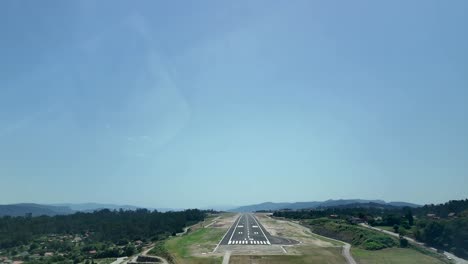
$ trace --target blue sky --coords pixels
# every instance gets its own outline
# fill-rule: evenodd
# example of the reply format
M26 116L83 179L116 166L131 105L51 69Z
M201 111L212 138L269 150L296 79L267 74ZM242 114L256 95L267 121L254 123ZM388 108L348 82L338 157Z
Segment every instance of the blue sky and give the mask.
M399 200L420 203L442 202L468 196L468 20L468 2L464 1L211 1L12 1L0 2L0 203L29 202L48 203L92 201L158 207L200 207L218 205L240 205L268 201L308 201L344 198Z

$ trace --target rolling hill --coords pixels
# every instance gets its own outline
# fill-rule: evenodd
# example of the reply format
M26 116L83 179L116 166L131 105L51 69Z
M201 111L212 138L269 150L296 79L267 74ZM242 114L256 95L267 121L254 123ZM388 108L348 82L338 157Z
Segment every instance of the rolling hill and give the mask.
M68 207L64 206L59 206L45 205L30 203L19 203L21 204L16 204L0 205L0 216L24 216L29 213L33 216L47 215L50 216L56 215L69 214L74 213L74 211Z
M296 202L292 203L280 202L281 203L268 202L257 204L238 207L228 211L235 212L243 212L266 211L271 211L283 209L299 210L300 209L312 209L320 207L330 207L350 205L369 204L377 204L390 206L401 207L407 206L410 207L420 207L420 205L404 202L386 202L382 200L375 200L353 199L341 199L337 200L316 201L308 202Z

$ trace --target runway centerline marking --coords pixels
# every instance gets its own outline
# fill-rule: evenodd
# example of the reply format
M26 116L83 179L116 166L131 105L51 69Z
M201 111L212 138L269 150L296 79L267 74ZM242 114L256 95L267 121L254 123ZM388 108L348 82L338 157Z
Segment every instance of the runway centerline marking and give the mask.
M269 245L271 244L269 240L265 234L262 227L261 227L255 217L256 216L252 216L251 214L251 216L254 220L262 233L266 240Z

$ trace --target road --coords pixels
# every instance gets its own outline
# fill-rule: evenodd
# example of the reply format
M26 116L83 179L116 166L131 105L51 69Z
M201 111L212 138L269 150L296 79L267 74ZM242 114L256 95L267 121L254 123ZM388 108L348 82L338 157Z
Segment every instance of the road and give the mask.
M444 255L449 259L451 259L454 263L459 264L468 264L468 261L458 257L450 253L445 251L443 254ZM399 237L399 234L386 230L370 226L366 224L362 223L361 226L368 228L385 233L386 234L396 237ZM408 240L409 242L426 248L433 251L437 252L437 249L429 247L428 247L423 243L417 241L409 237L404 236L404 238Z
M120 264L124 262L124 261L128 259L127 257L121 257L119 258L118 258L113 262L110 264Z
M351 254L350 249L351 251L351 244L348 243L343 241L328 237L323 236L312 232L312 231L309 232L313 233L316 236L325 238L326 239L335 241L341 244L343 244L342 251L342 255L343 255L345 259L347 264L357 264L356 260L355 260ZM299 222L294 221L290 221L292 222L299 225ZM310 230L309 227L305 226L309 229Z
M349 243L343 242L344 244L342 254L345 258L347 263L350 264L357 264L357 263L352 256L350 252L351 246Z

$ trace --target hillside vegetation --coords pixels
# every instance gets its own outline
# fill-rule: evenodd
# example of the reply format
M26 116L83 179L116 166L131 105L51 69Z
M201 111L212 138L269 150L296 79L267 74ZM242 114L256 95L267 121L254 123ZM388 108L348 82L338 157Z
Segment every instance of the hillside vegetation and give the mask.
M433 205L425 205L421 207L415 208L406 207L398 208L391 206L383 206L379 204L357 204L344 206L331 207L308 210L286 210L274 212L274 216L309 221L314 231L320 234L327 234L333 237L343 236L343 240L348 241L353 244L353 239L350 238L350 229L359 233L363 232L357 227L350 227L343 225L347 223L366 222L371 225L375 226L379 226L383 229L389 230L404 236L409 236L432 247L451 252L463 258L468 258L468 199L463 200L451 201L443 204ZM386 245L386 241L377 241L361 243L362 238L357 240L360 247L372 247L378 245L377 248ZM322 220L311 221L306 219L326 219L331 218L329 222ZM408 242L402 239L403 247ZM333 223L342 223L337 225Z
M315 233L350 243L351 244L367 250L376 250L398 246L398 242L395 238L366 229L355 225L351 225L341 220L331 220L324 218L319 218L305 221L306 224L310 226L311 230Z
M143 245L148 245L153 241L158 241L183 231L183 228L203 220L208 212L194 209L177 212L168 212L164 213L142 209L134 211L112 211L106 210L90 213L76 213L71 215L31 217L0 217L0 257L5 257L9 259L27 261L31 263L79 263L86 259L98 259L130 256L141 250Z

